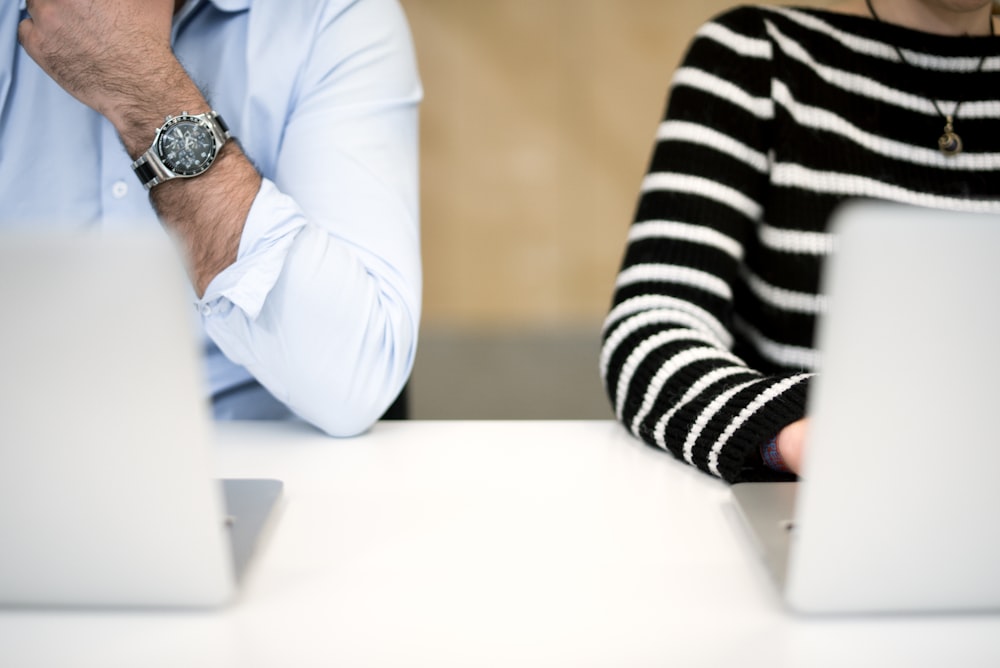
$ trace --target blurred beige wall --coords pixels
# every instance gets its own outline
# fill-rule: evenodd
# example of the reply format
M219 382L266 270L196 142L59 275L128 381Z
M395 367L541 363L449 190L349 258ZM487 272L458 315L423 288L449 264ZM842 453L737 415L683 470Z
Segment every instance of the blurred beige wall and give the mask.
M425 281L424 320L425 327L499 330L598 325L605 314L640 183L664 103L670 77L695 29L705 20L734 3L715 0L401 0L412 27L426 93L422 113L422 214Z

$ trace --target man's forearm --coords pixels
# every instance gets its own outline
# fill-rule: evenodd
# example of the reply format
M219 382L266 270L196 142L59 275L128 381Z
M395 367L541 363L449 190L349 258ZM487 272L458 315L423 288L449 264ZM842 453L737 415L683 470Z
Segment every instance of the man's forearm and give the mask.
M150 194L152 202L164 224L177 236L185 251L196 292L200 297L212 279L236 259L244 223L260 184L260 176L235 142L231 141L224 146L208 171L194 178L173 179L153 187ZM167 76L169 87L160 89L143 100L141 95L120 103L107 113L116 128L130 157L135 159L149 148L157 129L168 115L174 116L183 112L200 114L210 110L209 104L178 63L174 62Z
M183 113L200 114L211 110L207 101L175 57L170 47L170 21L177 4L174 0L108 0L99 4L83 0L31 0L28 4L30 18L20 23L19 37L30 56L66 91L103 115L115 126L129 155L135 159L149 148L165 117ZM165 225L177 235L187 254L193 282L200 296L210 281L236 259L243 226L260 184L260 177L234 141L227 144L208 171L194 178L177 178L153 187L151 199Z
M203 295L207 286L216 275L236 260L244 224L260 185L260 177L235 142L227 142L209 171L193 179L175 179L154 187L151 193L151 199L162 221L178 238L183 246L190 265L191 279L199 297Z

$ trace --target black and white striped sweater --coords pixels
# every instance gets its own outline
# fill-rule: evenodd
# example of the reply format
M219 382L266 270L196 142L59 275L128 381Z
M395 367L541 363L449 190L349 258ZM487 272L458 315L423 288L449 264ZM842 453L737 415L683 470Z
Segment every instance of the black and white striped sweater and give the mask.
M728 481L771 477L759 458L759 446L804 413L810 376L820 365L813 343L815 319L825 306L818 288L820 265L833 246L825 224L835 206L850 197L877 198L948 209L1000 211L1000 38L942 37L863 18L814 9L740 7L702 26L674 78L665 119L660 126L603 335L601 373L618 418L638 437ZM936 146L944 124L931 99L947 114L962 100L954 125L966 148L959 156L944 156ZM906 62L900 62L893 44L902 49Z

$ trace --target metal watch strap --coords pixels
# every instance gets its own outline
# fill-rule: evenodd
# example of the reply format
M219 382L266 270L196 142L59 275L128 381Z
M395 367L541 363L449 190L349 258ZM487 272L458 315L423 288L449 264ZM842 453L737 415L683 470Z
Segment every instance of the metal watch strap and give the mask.
M134 171L141 183L145 186L148 191L152 186L152 182L157 176L151 165L146 160L146 155L142 154L132 165Z

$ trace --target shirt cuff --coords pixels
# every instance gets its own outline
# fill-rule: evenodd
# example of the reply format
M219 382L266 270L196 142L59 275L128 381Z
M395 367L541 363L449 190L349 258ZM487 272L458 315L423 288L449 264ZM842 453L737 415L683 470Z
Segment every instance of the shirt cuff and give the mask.
M208 314L229 310L230 306L219 301L226 301L239 308L251 321L258 316L269 293L277 281L291 246L297 234L305 225L305 216L291 197L280 192L273 182L265 178L254 200L243 229L236 261L217 275L207 286L204 296L196 304L201 313Z

